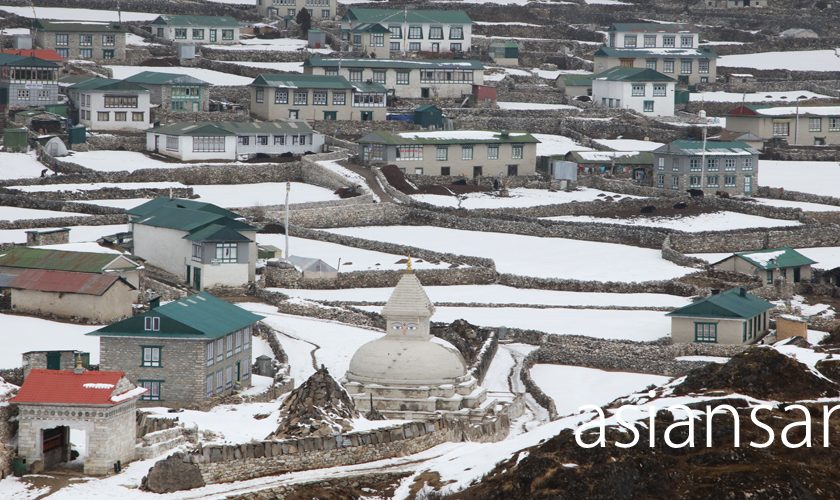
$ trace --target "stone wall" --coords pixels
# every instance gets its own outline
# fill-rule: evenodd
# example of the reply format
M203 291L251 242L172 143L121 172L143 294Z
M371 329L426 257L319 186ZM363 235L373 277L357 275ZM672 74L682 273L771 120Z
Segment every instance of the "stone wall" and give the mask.
M530 374L530 370L537 362L536 352L540 350L538 349L528 354L524 359L520 373L520 379L526 390L540 406L546 409L551 420L555 420L559 416L553 399L542 391L540 387L535 383Z
M18 410L16 405L4 404L0 406L0 479L4 478L12 473L12 460L16 453L15 447L8 444L12 442L17 432L17 418Z
M840 246L840 224L812 224L801 226L787 227L772 229L753 229L713 232L679 233L675 232L671 234L671 245L674 250L684 253L710 253L735 252L786 246L797 248L808 247L825 247Z
M475 360L470 367L469 372L478 380L480 384L483 383L486 373L496 354L498 349L498 331L493 331L485 341L479 351Z
M699 288L676 280L636 282L629 283L623 282L585 281L566 279L529 277L510 274L499 274L497 282L499 284L518 288L539 289L561 291L594 292L599 293L662 293L683 296L694 296L700 292Z
M107 215L83 216L73 216L44 219L20 219L13 221L0 221L0 229L30 229L50 227L60 227L86 225L113 225L124 224L127 222L125 214L111 214Z

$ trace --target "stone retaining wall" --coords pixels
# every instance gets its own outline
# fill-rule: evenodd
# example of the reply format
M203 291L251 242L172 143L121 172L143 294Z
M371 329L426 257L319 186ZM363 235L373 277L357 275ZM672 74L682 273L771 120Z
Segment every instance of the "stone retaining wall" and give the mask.
M487 372L497 352L498 348L498 332L493 330L483 344L469 370L469 371L482 385Z
M104 225L112 225L125 224L127 221L125 214L109 214L105 215L81 216L73 216L43 219L20 219L13 221L0 221L0 229L32 229L50 227L61 227L85 225L87 226Z
M585 281L565 279L529 277L510 274L499 274L497 282L499 284L518 288L584 292L609 293L662 293L683 296L693 296L701 292L699 288L676 280L662 281L632 282L633 283L619 282Z
M735 252L786 246L797 248L808 247L827 247L840 246L840 224L812 224L803 226L786 227L771 229L748 229L714 232L681 233L675 232L671 234L671 248L679 252L686 253L710 253Z

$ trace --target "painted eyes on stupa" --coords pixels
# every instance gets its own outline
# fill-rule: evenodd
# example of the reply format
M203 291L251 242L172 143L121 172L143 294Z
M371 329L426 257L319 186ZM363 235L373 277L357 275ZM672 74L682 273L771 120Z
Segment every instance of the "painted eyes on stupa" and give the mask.
M417 324L413 323L394 323L392 328L395 330L400 330L404 329L411 330L416 330L417 328Z

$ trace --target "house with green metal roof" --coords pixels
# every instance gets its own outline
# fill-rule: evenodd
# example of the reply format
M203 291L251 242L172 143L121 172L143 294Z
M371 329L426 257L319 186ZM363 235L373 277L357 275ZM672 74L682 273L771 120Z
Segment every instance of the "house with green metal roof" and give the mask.
M178 277L197 291L219 287L244 287L254 282L257 251L256 244L256 228L241 220L239 215L212 204L197 201L160 197L127 211L133 235L134 254L148 264L162 269ZM281 196L278 192L278 205Z
M57 82L59 66L54 62L30 56L0 53L0 111L38 106L50 105L59 103L58 80Z
M100 369L123 371L130 380L138 386L149 389L141 401L165 402L168 407L200 403L210 398L226 395L250 385L252 340L253 327L262 317L218 298L204 291L151 309L144 313L104 327L87 334L100 338Z
M753 343L765 335L769 329L768 311L774 308L773 304L750 293L743 288L735 288L722 292L713 290L711 295L665 314L672 319L671 335L673 343L696 343L742 344Z
M489 131L471 130L394 133L380 129L359 139L359 156L366 165L394 164L407 174L453 176L468 178L486 176L534 176L536 169L536 145L540 142L527 132Z
M323 58L319 56L311 56L304 64L304 73L314 75L343 76L353 84L368 82L381 84L393 95L403 98L460 98L472 93L473 85L482 85L484 81L484 66L480 61L464 59L430 59L426 60L408 59L334 58Z
M160 38L177 43L202 44L216 44L225 45L238 43L240 36L240 22L234 18L229 16L174 15L161 15L152 22L150 27L153 34Z
M28 269L39 270L64 271L68 272L118 275L135 287L139 287L139 270L141 266L127 256L105 249L101 252L77 251L49 248L17 246L0 252L0 272L13 274L19 271Z
M488 50L488 54L493 60L497 64L509 66L517 66L519 62L519 44L513 40L493 40L490 44Z
M308 10L314 24L324 20L332 20L336 15L337 4L336 0L257 0L257 8L261 16L268 19L286 19L290 20L295 19L296 15L304 8Z
M37 48L55 50L63 59L102 61L124 61L126 56L126 27L118 23L101 21L85 21L37 20L33 28L34 42Z
M387 106L387 92L383 85L370 81L349 82L344 76L306 73L266 73L258 75L249 86L250 94L250 112L253 117L268 121L285 120L296 120L317 121L321 120L372 121L385 121Z
M301 156L308 153L317 153L323 151L324 135L314 131L304 120L288 120L271 122L254 121L248 122L178 122L154 127L146 131L146 149L161 154L185 161L210 160L246 160L260 155L277 157L282 156Z
M773 285L777 279L789 283L798 283L810 281L813 275L812 267L816 262L795 250L789 247L776 248L742 252L737 252L726 258L712 264L713 268L726 271L738 272L759 277L768 285Z
M123 80L96 77L83 80L69 86L65 90L75 110L78 114L78 123L86 126L89 130L104 131L135 131L147 129L151 118L151 102L150 91L141 85Z
M758 152L746 143L738 141L719 141L709 140L705 142L693 140L677 140L653 150L654 160L655 187L677 191L692 190L693 195L698 191L713 193L721 191L734 195L751 195L757 184L759 161Z
M150 71L145 71L127 78L123 81L142 86L150 91L150 102L154 105L158 105L160 109L173 112L200 112L209 110L209 83L189 75Z
M391 53L424 52L449 52L456 53L469 51L471 47L472 20L464 10L352 8L347 9L341 24L342 41L350 44L354 43L354 29L361 25L370 24L378 24L390 30L389 48Z
M673 116L675 108L675 79L651 69L627 67L613 67L602 72L592 75L592 99L595 104L612 109L629 109L645 116Z

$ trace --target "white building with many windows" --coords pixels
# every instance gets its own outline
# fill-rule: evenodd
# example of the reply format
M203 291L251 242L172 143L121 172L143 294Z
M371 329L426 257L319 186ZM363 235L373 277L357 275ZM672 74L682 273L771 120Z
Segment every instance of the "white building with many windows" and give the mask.
M239 21L231 17L225 16L165 15L161 15L150 24L152 34L160 38L178 43L207 44L234 44L239 42L240 34L240 28Z
M342 40L349 44L355 44L354 36L361 36L358 32L359 26L379 24L391 32L387 47L392 54L403 54L409 52L467 52L471 49L472 27L472 20L463 10L399 9L383 9L349 8L342 20L341 26Z
M673 116L675 107L675 80L663 74L644 68L630 68L616 67L592 76L592 98L594 103L608 108L623 109L630 109L647 116Z
M150 119L150 91L140 85L119 80L103 78L91 78L75 84L68 88L68 94L75 109L78 113L78 123L84 125L90 130L145 130L149 127Z

